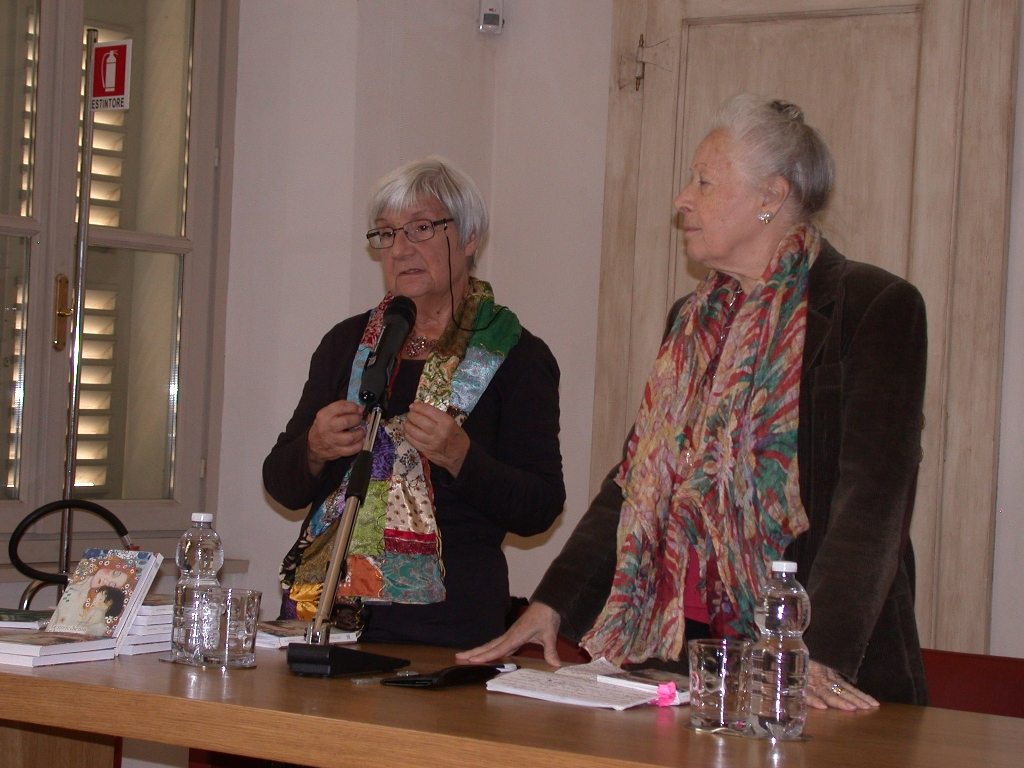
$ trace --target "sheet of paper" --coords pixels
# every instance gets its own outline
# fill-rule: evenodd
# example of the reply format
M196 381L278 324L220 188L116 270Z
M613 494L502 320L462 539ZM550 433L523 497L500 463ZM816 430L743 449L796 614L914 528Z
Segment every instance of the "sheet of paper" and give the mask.
M603 657L599 658L588 663L584 664L575 664L562 667L556 670L555 674L579 676L584 677L594 677L600 675L610 675L621 673L622 669Z
M651 702L650 694L627 688L599 683L593 674L581 675L562 672L554 673L528 669L522 669L503 674L487 682L487 690L524 696L558 703L621 710Z

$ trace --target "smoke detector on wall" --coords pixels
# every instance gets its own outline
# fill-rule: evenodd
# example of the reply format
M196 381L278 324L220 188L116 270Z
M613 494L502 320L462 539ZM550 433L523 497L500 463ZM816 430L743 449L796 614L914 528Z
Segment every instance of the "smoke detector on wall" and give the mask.
M481 0L480 4L479 19L479 32L487 34L500 34L504 25L503 6L503 0Z

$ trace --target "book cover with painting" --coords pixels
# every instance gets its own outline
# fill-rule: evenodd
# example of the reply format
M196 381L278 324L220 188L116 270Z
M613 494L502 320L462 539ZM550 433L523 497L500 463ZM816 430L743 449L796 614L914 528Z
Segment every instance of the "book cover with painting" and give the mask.
M159 553L139 551L88 549L79 562L55 609L47 628L48 632L70 633L93 637L117 638L125 628L130 626L141 605L163 559Z

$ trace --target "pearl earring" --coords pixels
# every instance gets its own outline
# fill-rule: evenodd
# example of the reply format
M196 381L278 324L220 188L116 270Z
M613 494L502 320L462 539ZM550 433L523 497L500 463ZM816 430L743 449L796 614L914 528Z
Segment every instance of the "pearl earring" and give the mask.
M761 222L766 225L770 224L771 219L771 215L769 211L764 211L758 217Z

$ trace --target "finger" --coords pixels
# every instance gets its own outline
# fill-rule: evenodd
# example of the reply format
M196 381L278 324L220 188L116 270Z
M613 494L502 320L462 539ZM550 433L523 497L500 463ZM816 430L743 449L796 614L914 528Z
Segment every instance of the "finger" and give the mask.
M448 415L445 412L429 404L418 401L413 401L409 407L409 412L431 420L436 420Z
M353 430L357 427L362 426L362 421L361 414L355 413L344 413L335 415L330 419L329 423L332 429L339 432L344 431Z
M422 438L429 434L431 425L429 422L425 423L410 418L406 420L405 431L407 437L412 436L418 438Z
M808 689L807 704L812 708L820 710L824 710L828 709L828 706L823 699Z
M469 660L474 659L481 654L486 652L496 644L499 640L493 640L482 645L464 651L460 651L455 654L456 658L463 660Z
M551 666L559 668L562 664L557 652L556 639L545 636L542 643L545 661Z
M455 654L457 658L479 663L493 661L514 653L521 646L510 639L507 633L477 648Z
M840 692L837 692L829 686L823 686L817 689L818 696L824 703L827 707L838 709L845 711L852 711L858 708L852 701L848 700L845 688L840 685Z
M339 400L328 404L318 412L318 416L322 416L325 418L331 418L343 415L362 415L362 409L358 404L344 400Z
M817 691L820 697L831 706L836 706L831 700L832 696L837 698L857 709L867 709L880 706L874 698L832 673L827 675L814 676L809 680L808 689Z
M421 453L426 455L432 453L432 444L428 436L419 431L411 430L407 429L405 435L410 444Z
M858 689L852 686L843 686L845 698L860 709L865 709L874 708L880 706L879 702L869 695Z
M432 438L441 439L444 434L444 427L440 424L430 419L415 417L417 418L407 419L406 426L406 434L412 433L424 439L429 437Z

